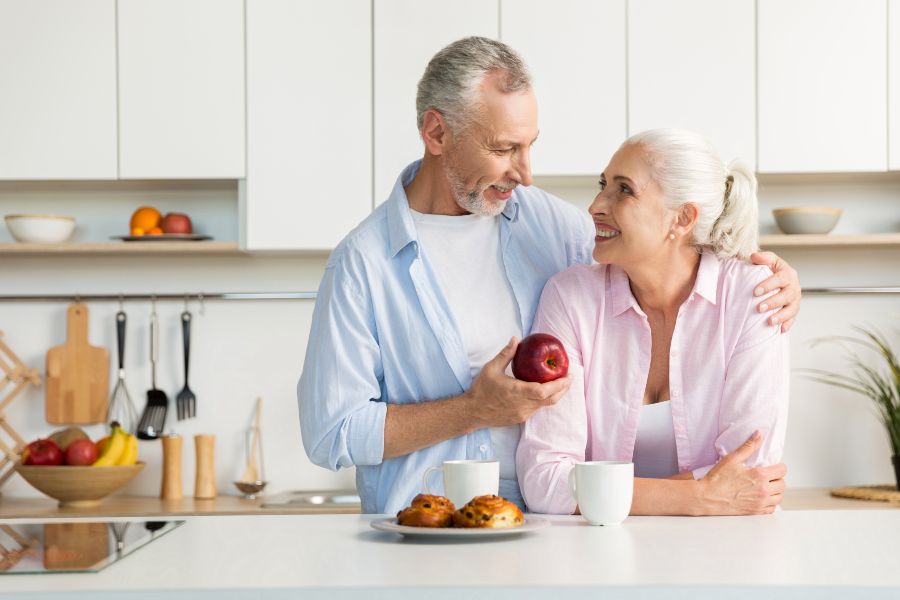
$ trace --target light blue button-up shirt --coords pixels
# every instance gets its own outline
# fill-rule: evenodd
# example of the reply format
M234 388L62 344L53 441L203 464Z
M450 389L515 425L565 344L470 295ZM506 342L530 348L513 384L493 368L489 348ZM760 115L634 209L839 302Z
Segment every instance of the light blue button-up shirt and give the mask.
M418 403L460 395L472 384L470 366L458 327L426 255L420 249L404 186L413 180L421 163L410 164L399 177L389 198L345 238L330 256L318 293L298 395L302 438L306 452L314 464L334 470L352 466L357 467L357 486L364 513L396 513L423 489L424 470L448 460L494 458L493 447L488 428L447 440L408 455L383 460L386 405ZM551 276L573 264L590 262L595 228L585 213L535 187L517 187L500 217L500 243L503 265L515 297L524 332L529 332L543 286ZM500 495L522 504L517 482L501 480ZM431 490L442 494L440 477L433 477Z

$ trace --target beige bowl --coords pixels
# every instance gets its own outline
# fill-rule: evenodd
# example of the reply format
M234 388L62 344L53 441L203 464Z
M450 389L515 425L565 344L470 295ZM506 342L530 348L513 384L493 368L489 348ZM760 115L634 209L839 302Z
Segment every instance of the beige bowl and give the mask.
M773 215L780 230L787 234L827 234L835 227L842 213L842 209L838 208L810 207L800 207L796 208L783 208L773 209Z
M20 242L43 243L59 243L68 240L74 231L75 223L75 217L51 215L23 215L6 215L5 219L7 227L14 239Z
M15 469L31 485L48 496L58 500L60 507L91 507L99 505L102 499L116 491L138 474L145 467L142 461L134 465L97 467L87 466L39 466L18 464Z

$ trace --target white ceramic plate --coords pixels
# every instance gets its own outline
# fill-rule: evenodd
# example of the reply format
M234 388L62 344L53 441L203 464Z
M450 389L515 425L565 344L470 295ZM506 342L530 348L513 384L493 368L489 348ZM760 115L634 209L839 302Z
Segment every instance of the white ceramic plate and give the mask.
M524 522L520 527L512 528L434 528L405 526L397 524L395 517L374 520L370 524L374 529L387 532L397 533L404 536L427 538L477 538L498 537L516 535L541 529L551 525L548 520L538 517L528 515L524 517Z

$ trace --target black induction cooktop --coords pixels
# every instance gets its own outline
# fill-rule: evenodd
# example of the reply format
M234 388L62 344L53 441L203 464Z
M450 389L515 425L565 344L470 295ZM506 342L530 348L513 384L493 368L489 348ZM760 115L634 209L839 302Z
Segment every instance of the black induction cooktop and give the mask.
M26 522L0 523L0 575L87 572L97 572L130 554L181 525L184 521L110 521L46 522Z

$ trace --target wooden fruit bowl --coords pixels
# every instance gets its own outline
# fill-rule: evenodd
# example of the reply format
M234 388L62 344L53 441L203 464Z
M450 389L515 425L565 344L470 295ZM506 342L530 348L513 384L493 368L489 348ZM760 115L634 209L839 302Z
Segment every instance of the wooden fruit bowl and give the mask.
M133 465L97 467L87 466L38 466L17 464L16 470L28 483L43 493L59 501L59 507L93 507L99 505L102 499L122 487L144 468L144 462L139 462Z

